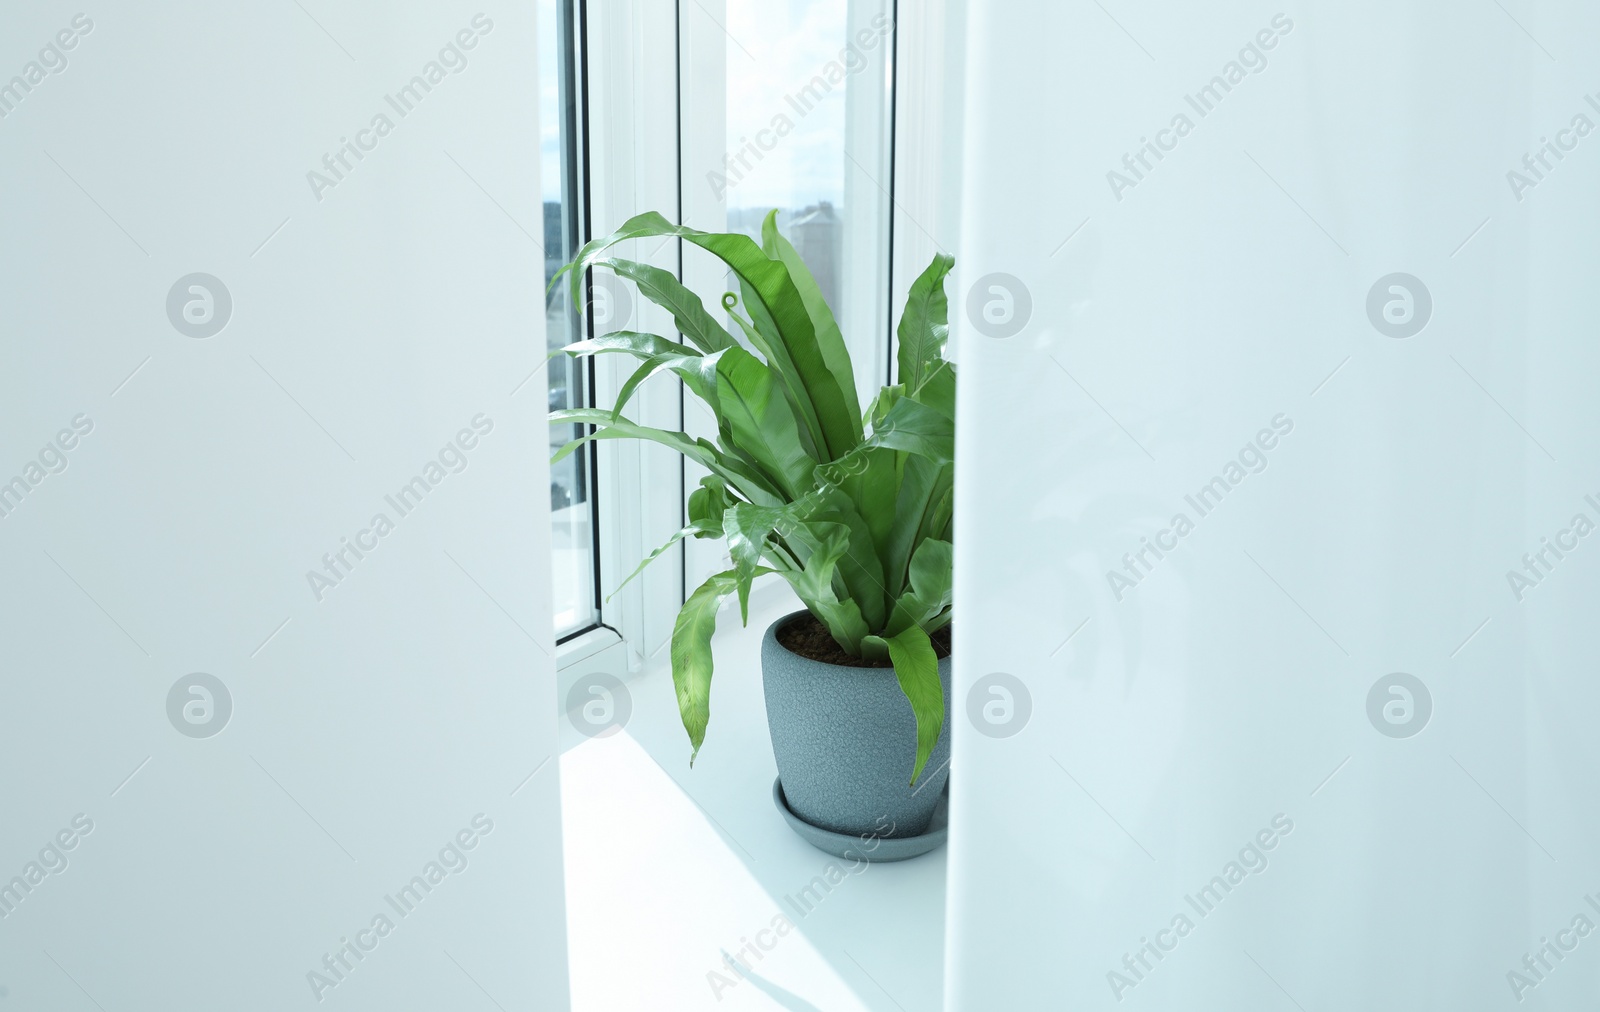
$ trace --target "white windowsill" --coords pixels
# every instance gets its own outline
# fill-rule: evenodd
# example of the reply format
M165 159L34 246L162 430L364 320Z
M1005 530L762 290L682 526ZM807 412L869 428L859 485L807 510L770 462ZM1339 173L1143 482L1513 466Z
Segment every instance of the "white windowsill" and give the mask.
M940 1008L943 967L945 849L907 862L859 866L814 849L795 836L772 806L771 787L775 776L761 687L758 646L769 623L799 606L785 585L775 579L752 595L749 627L741 630L736 600L719 614L709 733L692 770L665 653L626 680L632 714L624 730L602 738L584 739L563 719L561 778L572 1001L576 1012L637 1008L657 1010L764 1009L891 1012ZM843 878L805 912L790 901L817 878L826 879L831 864ZM722 958L743 951L752 965L742 978ZM794 927L782 936L770 930L780 914ZM716 993L708 975L714 971L733 983Z
M596 654L620 643L622 638L613 630L606 627L595 627L556 646L556 663L559 670L582 662Z

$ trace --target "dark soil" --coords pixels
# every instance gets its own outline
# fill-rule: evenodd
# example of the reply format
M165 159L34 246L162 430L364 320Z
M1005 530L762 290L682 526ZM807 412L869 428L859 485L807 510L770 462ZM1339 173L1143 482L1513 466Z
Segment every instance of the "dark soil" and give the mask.
M778 643L793 653L822 663L851 667L889 668L893 665L888 661L870 661L847 652L836 642L823 624L811 614L806 613L782 625L777 632ZM950 625L930 634L937 657L944 658L951 655Z

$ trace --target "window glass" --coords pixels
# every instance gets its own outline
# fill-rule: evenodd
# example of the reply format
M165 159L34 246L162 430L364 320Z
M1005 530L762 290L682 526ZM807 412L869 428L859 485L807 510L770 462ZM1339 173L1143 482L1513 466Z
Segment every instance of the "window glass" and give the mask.
M573 0L539 0L541 174L543 193L543 243L546 253L543 286L547 289L557 270L570 259L579 245L584 203L582 168L579 158L579 118ZM559 638L584 630L597 622L595 494L590 452L585 449L552 466L550 491L553 526L553 571L556 633ZM549 360L547 385L549 408L583 407L592 404L590 363L561 356ZM547 294L547 343L552 351L581 338L581 318L570 300L566 282ZM550 432L551 453L582 432L581 426L552 424Z
M758 237L767 212L778 209L778 226L805 260L847 337L864 391L882 381L871 357L884 347L876 332L887 329L886 298L888 263L888 106L893 27L884 2L840 0L728 0L726 30L726 153L721 171L712 175L712 186L722 191L729 229Z

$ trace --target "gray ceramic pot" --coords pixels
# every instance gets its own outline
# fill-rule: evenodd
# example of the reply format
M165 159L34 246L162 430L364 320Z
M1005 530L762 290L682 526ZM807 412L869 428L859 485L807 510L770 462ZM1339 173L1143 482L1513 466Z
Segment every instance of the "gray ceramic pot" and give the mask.
M949 774L951 673L950 658L940 659L939 666L946 712L938 742L915 787L908 785L916 754L915 718L891 668L849 667L824 663L797 655L777 642L778 629L808 613L802 610L779 619L766 632L762 646L763 688L774 754L784 797L793 813L814 826L840 833L901 837L920 835L926 830Z

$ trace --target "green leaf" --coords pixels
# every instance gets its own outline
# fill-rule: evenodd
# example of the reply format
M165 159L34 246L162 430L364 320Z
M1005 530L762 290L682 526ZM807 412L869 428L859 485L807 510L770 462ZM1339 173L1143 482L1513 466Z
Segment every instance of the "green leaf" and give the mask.
M783 572L784 576L809 611L826 625L836 642L849 653L860 655L862 640L871 632L856 601L847 595L842 597L836 592L834 581L838 562L849 548L850 530L843 524L827 521L804 520L783 526L784 536L803 558L803 568L797 572Z
M671 643L672 674L681 718L692 746L691 767L703 742L709 718L709 696L713 665L710 641L715 628L717 611L723 599L735 589L735 573L728 571L712 576L691 594L676 618Z
M620 258L595 258L589 266L610 268L617 274L634 282L643 296L670 312L679 331L696 347L709 354L736 344L732 336L706 311L700 298L664 269Z
M922 542L913 556L910 568L910 584L916 597L926 609L925 615L918 621L925 621L951 607L953 600L953 544L947 541L931 538Z
M919 538L926 537L936 538L947 541L951 540L951 529L954 495L953 469L947 465L941 472L936 487L931 507L919 527Z
M895 610L887 628L888 633L897 633L910 625L926 626L950 607L952 602L953 548L949 542L930 538L919 544L911 560L909 578L910 590L898 599Z
M809 428L819 451L832 460L860 442L862 429L847 350L838 334L818 334L798 288L784 264L767 256L747 235L709 233L672 224L655 211L633 217L611 236L587 244L578 256L583 266L602 263L598 254L615 242L646 236L674 236L698 246L720 258L737 276L754 326L774 339L768 364L775 369L802 424ZM699 343L681 319L678 325L691 340ZM722 345L703 345L704 351L718 350Z
M930 369L912 398L922 404L953 420L955 415L956 370L953 363L941 360Z
M717 377L719 359L730 350L742 350L734 348L706 355L690 350L688 354L665 352L646 360L629 378L618 391L612 413L615 419L640 385L660 372L669 371L676 373L692 393L701 398L716 414L718 406Z
M948 304L943 281L954 265L954 258L941 252L912 284L898 330L897 364L899 380L913 395L921 388L934 363L941 362L943 349L948 339Z
M624 331L617 331L599 337L575 342L559 350L574 356L580 356L616 352L627 352L642 360L666 354L691 355L696 354L695 349L653 334Z
M881 448L870 450L863 455L860 468L848 474L840 484L841 491L849 498L854 509L862 518L869 533L878 564L876 569L883 572L882 592L887 602L899 589L894 585L896 575L889 572L884 564L897 527L904 526L896 511L896 497L901 481L898 473L899 459L923 459Z
M944 718L944 696L938 670L938 659L928 634L914 624L897 635L887 638L867 637L886 647L903 693L911 705L916 722L917 734L916 758L909 783L915 784L938 741Z
M686 508L686 517L691 525L698 525L707 530L707 534L697 534L696 537L721 537L723 516L730 502L726 482L714 473L700 477L700 487L689 495Z
M684 433L643 426L624 418L615 418L609 410L592 408L574 408L554 411L549 414L549 421L554 424L564 423L585 424L601 427L595 432L568 442L551 459L552 464L559 462L588 441L603 438L640 438L665 445L713 471L720 462L714 450L709 450Z
M669 447L721 477L751 501L765 505L776 505L784 501L782 493L765 477L741 462L730 458L706 440L692 438L685 433L643 426L626 419L613 418L609 410L595 408L574 408L551 412L548 419L553 423L570 422L597 426L596 431L568 442L551 459L551 463L557 463L588 442L601 439L636 438L656 442Z
M892 511L895 521L882 552L887 588L890 595L897 596L902 593L906 585L910 560L917 543L921 521L935 500L938 480L941 472L946 466L924 456L906 454L902 462L900 478Z
M954 420L910 397L902 397L895 401L882 421L874 425L872 434L866 441L868 445L885 447L922 455L941 463L952 462L954 454Z
M619 593L654 561L687 536L703 537L722 533L720 526L691 521L688 525L677 532L666 542L650 553L606 598L607 603Z
M552 278L547 290L551 291L563 275L571 273L570 292L573 305L581 305L581 281L583 271L589 268L602 251L609 247L630 239L648 237L657 234L644 219L648 216L641 215L631 219L616 231L606 236L591 240L578 250L571 261L561 267ZM654 218L666 221L657 213Z
M780 374L802 419L811 427L820 452L829 457L838 457L861 440L860 413L847 351L836 332L830 340L838 346L823 350L831 335L818 335L803 299L783 263L768 258L747 236L684 232L683 238L719 256L739 278L744 304L755 327L769 336L770 365Z
M785 509L754 506L749 504L734 504L725 511L722 528L728 544L729 554L735 563L736 588L739 599L742 623L748 624L748 596L753 579L761 568L760 564L768 549L767 541L776 525L786 514Z
M846 551L838 560L838 574L850 599L856 603L870 629L882 629L888 617L891 604L886 592L882 567L867 521L841 492L835 492L829 499L829 508L817 514L816 520L835 522L845 527L849 534Z
M788 403L780 396L774 396L775 386L771 370L742 348L736 347L723 351L715 367L715 386L719 419L728 425L728 441L749 456L790 498L800 495L810 484L816 461L808 455L801 443L798 424Z
M857 417L861 413L853 379L853 368L847 348L836 320L809 268L792 244L779 232L776 225L777 209L773 209L762 223L762 247L767 256L784 264L810 316L817 338L818 346L829 369L835 376L848 377L852 380L845 388L847 410Z

